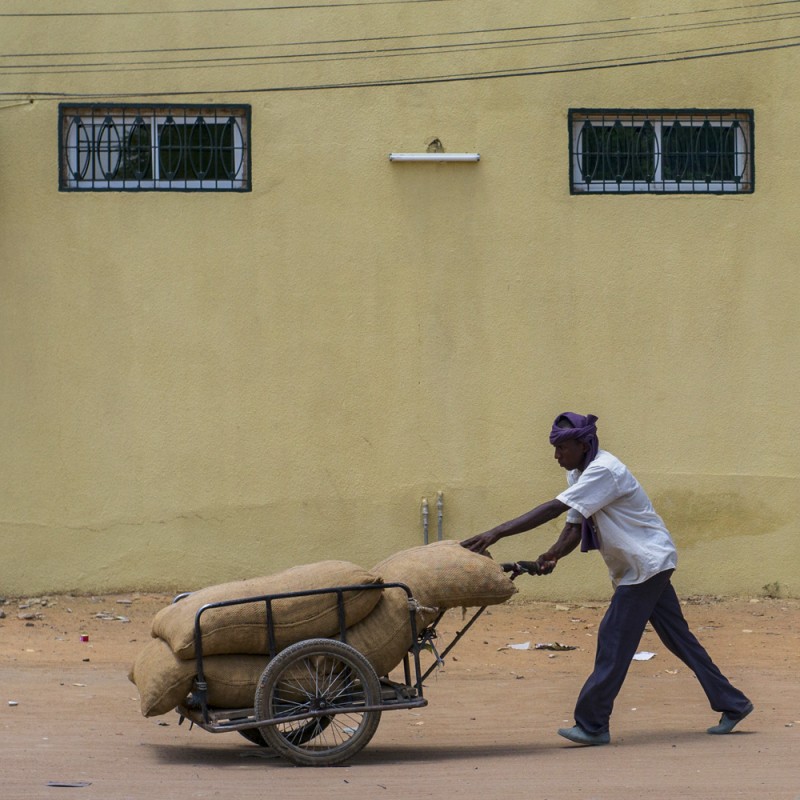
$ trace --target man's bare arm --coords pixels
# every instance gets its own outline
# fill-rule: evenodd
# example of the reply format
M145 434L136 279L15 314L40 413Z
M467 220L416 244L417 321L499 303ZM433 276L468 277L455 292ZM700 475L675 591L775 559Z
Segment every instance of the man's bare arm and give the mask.
M530 530L556 518L570 508L559 500L555 499L539 505L530 511L516 518L503 523L486 532L461 541L462 546L474 552L482 554L500 539Z
M552 572L556 565L556 562L573 551L577 547L581 540L581 523L572 523L568 522L565 525L556 543L547 551L538 557L537 562L542 572L546 574Z

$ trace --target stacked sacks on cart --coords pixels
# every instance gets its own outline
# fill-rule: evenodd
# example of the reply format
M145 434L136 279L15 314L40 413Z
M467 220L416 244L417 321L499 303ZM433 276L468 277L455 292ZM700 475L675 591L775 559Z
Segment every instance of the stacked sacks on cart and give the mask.
M138 655L129 676L139 689L142 713L147 717L163 714L182 704L191 690L197 671L194 634L195 618L199 609L207 604L260 596L317 590L335 586L378 585L380 578L353 564L342 561L325 561L295 567L272 575L216 585L194 592L159 611L153 620L151 633L154 638ZM252 704L254 683L268 662L266 603L247 603L206 610L201 616L204 675L209 686L208 702L213 706L231 708L246 707ZM337 595L317 594L274 601L272 612L276 646L278 650L302 639L333 636L340 628ZM365 617L379 601L381 592L375 588L344 593L343 600L346 625L353 625Z
M410 587L418 632L431 623L442 609L491 605L507 601L517 589L495 561L462 548L457 542L446 540L396 553L367 571L349 562L329 561L304 565L269 576L222 584L198 591L161 610L152 621L153 641L142 650L129 675L140 691L142 713L147 717L162 714L185 702L197 673L194 633L196 611L205 604L263 595L345 586L402 583ZM256 687L269 658L265 603L249 603L205 611L201 617L204 674L208 688L208 705L227 709L252 707ZM398 587L345 592L343 596L347 642L367 658L379 676L387 675L401 663L412 642L409 602L406 593ZM272 611L277 651L306 638L341 638L336 594L320 594L274 601Z

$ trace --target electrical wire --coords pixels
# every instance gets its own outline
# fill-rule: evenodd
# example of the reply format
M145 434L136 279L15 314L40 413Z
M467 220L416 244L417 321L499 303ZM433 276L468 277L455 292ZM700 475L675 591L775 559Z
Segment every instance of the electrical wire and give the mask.
M107 65L94 65L105 69L65 69L57 71L37 72L21 72L7 73L0 71L0 76L17 75L65 75L121 72L126 74L140 72L180 70L189 68L198 70L236 67L259 66L263 64L263 59L244 59L242 63L221 65L192 62L192 66L139 66L132 69L122 67L109 69ZM295 57L290 60L276 60L269 63L274 66L292 64L319 63L369 59L399 57L410 55L406 53L387 53L382 55L356 55L345 57L324 58L315 56L311 58ZM725 47L744 47L789 41L800 38L800 33L789 36L712 46L705 48L692 48L691 51L721 49ZM511 47L530 46L519 44L509 44L482 48L481 50L493 50ZM450 53L467 52L478 48L465 48L446 51ZM435 55L429 52L411 55ZM592 59L591 63L608 59ZM668 51L665 56L675 52L685 51ZM616 59L625 59L629 57L621 56ZM499 72L503 70L492 70L492 72Z
M233 13L244 13L301 10L325 8L340 8L408 4L451 2L458 2L458 0L349 0L345 2L325 2L288 5L200 9L170 9L134 11L82 11L52 12L0 12L0 18L46 18L114 16L148 16ZM612 18L601 21L619 21L674 16L699 13L712 13L716 11L790 4L799 0L767 0L769 1L752 4L745 3L720 9L702 9L695 11L684 11L661 12L657 14Z
M715 8L709 8L687 11L665 12L657 14L623 17L616 17L570 22L546 23L505 27L408 34L393 34L381 36L315 40L281 43L234 45L216 45L174 48L157 48L125 50L75 51L45 53L22 53L0 54L0 58L17 58L69 56L141 54L171 52L189 52L201 50L217 50L250 49L265 47L311 46L315 45L344 44L404 39L412 39L469 35L594 25L607 23L686 16L759 8L778 5L796 5L800 0L768 0L770 1Z
M154 98L187 97L212 94L221 95L255 94L285 92L300 92L341 89L421 85L508 78L538 76L644 66L750 54L754 53L792 49L800 46L799 42L772 44L755 47L746 43L733 50L718 52L698 52L692 49L681 54L654 54L626 57L624 63L611 59L540 66L527 68L391 79L284 86L276 86L223 90L200 90L161 92L111 93L39 92L26 92L23 96L45 100L69 99L82 100L93 99L118 100L129 98ZM0 92L0 97L20 96L21 92Z
M0 75L62 75L82 72L113 71L137 72L162 70L216 68L251 66L266 62L277 64L341 61L447 53L454 53L559 44L628 38L694 30L705 30L795 19L800 18L800 12L754 17L736 17L724 20L696 22L645 28L628 28L612 31L480 41L352 50L325 51L316 53L280 54L253 56L215 57L192 59L166 59L154 61L106 61L82 63L3 65ZM516 28L496 30L520 30ZM91 69L103 66L103 70Z
M81 11L59 12L0 12L0 18L50 18L81 17L153 16L199 14L244 13L275 11L284 11L329 8L338 8L447 2L454 2L458 0L350 0L346 2L333 3L329 2L309 3L298 5L284 5L236 8L186 9L171 9L140 11Z
M617 39L686 31L749 25L754 23L790 20L800 16L800 11L758 16L614 30L497 40L381 48L313 53L286 54L230 58L172 59L150 62L105 62L84 64L4 66L0 76L82 74L97 71L130 73L142 71L238 67L258 65L266 61L273 64L287 64L391 57L437 53L478 52L509 47L578 43L600 39ZM360 81L343 81L302 85L268 86L250 89L179 91L136 93L83 93L3 91L0 97L37 97L42 98L77 97L170 97L206 94L229 94L406 85L549 74L597 69L618 68L683 60L737 55L798 47L797 36L781 37L639 55L492 70L414 77L401 77ZM596 24L611 21L663 18L717 12L722 9L702 9L691 12L670 12L644 17L631 17L570 23L554 23L479 30L477 34ZM462 35L476 33L468 31L451 33L399 34L390 36L343 40L330 40L318 44ZM769 2L728 6L725 10L797 4L800 0L774 0ZM56 71L54 67L67 67L65 71ZM421 0L397 0L405 2Z

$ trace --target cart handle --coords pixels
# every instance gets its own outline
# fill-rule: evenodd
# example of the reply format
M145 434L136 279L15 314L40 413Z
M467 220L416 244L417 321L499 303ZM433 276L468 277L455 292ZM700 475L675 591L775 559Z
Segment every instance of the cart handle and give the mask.
M535 575L541 575L542 571L540 565L535 561L520 561L503 563L500 565L504 572L511 573L512 580L522 574Z

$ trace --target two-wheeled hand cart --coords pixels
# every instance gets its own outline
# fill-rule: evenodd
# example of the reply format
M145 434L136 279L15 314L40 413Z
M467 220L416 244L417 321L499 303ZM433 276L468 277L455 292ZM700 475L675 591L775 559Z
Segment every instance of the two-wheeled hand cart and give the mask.
M409 588L400 582L377 585L358 585L237 599L204 605L196 612L194 629L197 675L192 692L185 704L176 708L182 723L185 719L212 733L237 732L253 743L268 747L295 764L303 766L329 766L342 763L357 754L372 739L384 711L417 708L427 705L423 684L487 607L479 607L439 654L434 644L437 638L436 627L446 610L441 611L431 624L418 632L415 613L419 607ZM265 604L270 658L257 683L253 708L237 709L212 708L208 705L202 645L201 618L212 609L248 603ZM366 657L347 642L344 608L345 592L368 590L385 591L394 589L404 591L407 597L413 643L403 659L404 679L402 683L379 677ZM303 640L276 652L272 605L280 599L326 593L337 594L341 639L317 638ZM500 565L513 579L522 574L539 574L538 563L521 561ZM423 673L420 656L424 649L434 654L434 663Z

